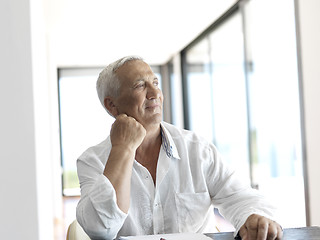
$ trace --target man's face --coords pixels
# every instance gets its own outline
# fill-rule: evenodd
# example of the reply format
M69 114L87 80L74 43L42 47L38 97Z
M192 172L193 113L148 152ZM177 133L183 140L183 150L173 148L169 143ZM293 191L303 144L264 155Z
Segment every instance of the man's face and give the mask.
M153 124L159 124L162 119L163 93L158 86L159 83L157 78L152 71L149 65L140 60L133 60L126 63L117 70L116 73L119 79L120 83L119 96L114 101L118 114L124 113L134 118L145 127L147 127Z

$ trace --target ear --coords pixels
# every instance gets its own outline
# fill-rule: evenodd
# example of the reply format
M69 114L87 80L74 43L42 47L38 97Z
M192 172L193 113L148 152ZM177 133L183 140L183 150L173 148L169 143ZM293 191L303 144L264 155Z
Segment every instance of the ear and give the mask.
M115 104L114 103L114 99L111 97L106 97L104 100L104 105L109 112L116 118L117 114L118 116L119 114L118 110Z

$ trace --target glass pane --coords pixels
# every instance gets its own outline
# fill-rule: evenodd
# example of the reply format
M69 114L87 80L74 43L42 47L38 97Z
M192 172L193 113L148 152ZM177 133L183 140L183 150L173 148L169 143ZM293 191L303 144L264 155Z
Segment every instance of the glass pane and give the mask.
M174 72L174 65L172 59L168 64L169 77L170 91L170 96L171 118L171 122L173 125L177 125L177 104L176 93L178 88L177 87L177 80L176 76Z
M246 8L247 26L248 32L247 36L248 44L248 60L250 68L249 76L251 124L252 154L253 183L274 201L279 208L283 227L305 226L305 208L302 163L298 80L295 31L294 4L293 0L270 0L268 1L251 1ZM294 217L291 216L294 211Z
M188 100L187 98L188 105L189 117L188 119L189 123L189 128L204 137L210 142L214 141L213 130L212 100L212 86L210 65L209 58L209 45L208 39L204 39L188 51L186 56L187 72L186 79Z
M210 51L212 74L212 91L214 122L214 132L217 148L222 152L223 156L237 171L244 181L250 182L249 154L248 145L248 128L247 111L246 88L246 82L244 64L244 47L241 14L237 12L210 35Z
M169 86L170 89L169 92L170 109L171 113L171 123L179 127L184 128L183 109L183 94L182 90L181 71L181 62L180 55L175 55L171 61L167 63L168 70ZM167 98L168 101L168 93L165 99Z
M242 25L241 17L239 13L235 13L204 39L188 50L186 54L186 78L189 128L215 144L224 158L232 167L237 169L239 174L246 182L250 183L248 139L248 128L246 100L246 83L244 67L244 59ZM228 222L220 220L219 212L215 211L217 222L223 231L232 231L233 227Z
M233 167L239 169L239 173L245 181L250 182L248 140L246 97L246 87L244 65L243 40L241 18L240 14L236 13L220 26L211 33L209 37L201 41L187 52L187 75L188 105L190 129L198 133L214 143L222 154L226 161L230 163Z

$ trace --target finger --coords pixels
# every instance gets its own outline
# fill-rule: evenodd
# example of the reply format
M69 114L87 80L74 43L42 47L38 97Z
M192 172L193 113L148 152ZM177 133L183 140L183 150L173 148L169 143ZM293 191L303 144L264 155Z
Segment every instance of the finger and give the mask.
M257 218L253 217L249 218L251 219L248 218L249 222L248 220L246 224L248 238L249 240L253 239L255 240L257 239L258 227L258 222Z
M118 119L122 119L128 116L125 114L120 114L115 118Z
M136 119L133 117L124 113L123 113L119 115L121 118L130 120L134 122L138 122L137 119Z
M283 238L283 231L282 227L278 224L277 225L277 238L275 239L280 240L284 239Z
M136 122L138 121L133 117L129 116L128 116L128 118Z
M248 229L248 234L247 235L249 240L257 239L257 229Z
M257 240L263 240L267 239L269 226L269 223L266 218L260 218L258 222L258 227ZM272 237L271 239L273 239Z
M122 113L119 115L122 115L126 117L131 118L137 120L135 118L126 113Z
M137 122L136 119L126 114L120 114L119 116L118 114L117 120L125 121L125 122L129 121L133 122Z
M273 222L274 223L269 224L268 233L267 240L273 240L277 239L278 230L277 225L277 224Z

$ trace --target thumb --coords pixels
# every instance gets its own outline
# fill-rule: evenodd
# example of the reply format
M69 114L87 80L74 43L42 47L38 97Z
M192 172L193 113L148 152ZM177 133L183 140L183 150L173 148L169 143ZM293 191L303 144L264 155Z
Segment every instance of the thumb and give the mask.
M248 238L248 233L247 228L243 225L240 229L238 233L238 236L240 236L240 239L245 240L249 239Z

